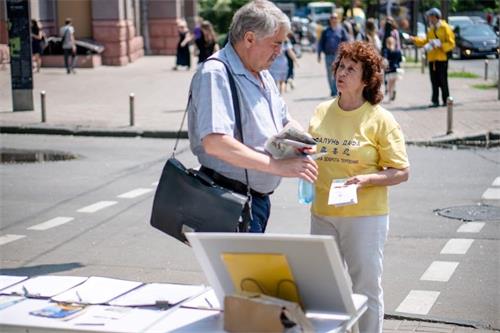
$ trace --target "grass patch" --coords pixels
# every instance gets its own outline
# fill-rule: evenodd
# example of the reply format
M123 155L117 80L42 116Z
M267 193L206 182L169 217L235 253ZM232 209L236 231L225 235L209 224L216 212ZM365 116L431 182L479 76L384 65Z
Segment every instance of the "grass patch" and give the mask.
M460 71L457 72L450 72L448 75L449 78L478 78L481 76L470 72Z
M472 85L473 88L482 90L493 89L497 89L497 83L478 83L480 84L476 84Z

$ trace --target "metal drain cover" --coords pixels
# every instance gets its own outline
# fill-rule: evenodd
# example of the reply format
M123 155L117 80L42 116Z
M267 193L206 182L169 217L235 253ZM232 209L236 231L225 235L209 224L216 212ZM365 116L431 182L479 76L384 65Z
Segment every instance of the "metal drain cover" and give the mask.
M454 219L465 221L493 221L500 222L500 207L493 206L489 205L465 205L463 206L458 206L439 209L434 210L438 215L449 218Z

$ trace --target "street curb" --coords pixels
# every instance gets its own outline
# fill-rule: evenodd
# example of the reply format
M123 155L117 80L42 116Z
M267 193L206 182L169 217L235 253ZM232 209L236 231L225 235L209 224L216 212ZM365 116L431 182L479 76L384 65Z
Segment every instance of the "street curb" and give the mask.
M408 316L392 313L384 313L384 320L390 320L411 321L431 323L440 324L451 325L470 328L479 329L491 330L493 332L500 332L500 330L489 326L485 326L481 323L476 321L464 320L448 320L441 318L429 316L417 316L419 315L412 316Z
M188 135L187 131L182 131L179 133L176 131L161 131L143 130L139 128L119 129L102 128L72 127L63 126L59 127L55 126L47 127L48 126L10 125L4 125L0 127L0 134L27 134L50 135L63 135L84 136L107 137L133 137L156 138L162 138L171 139L176 138L178 134L181 139L187 139Z
M188 139L188 132L184 130L179 132L175 131L144 130L140 128L131 127L127 128L96 128L73 126L46 126L38 125L0 125L0 134L27 134L50 135L63 135L84 136L107 137L140 137L147 138L176 139L178 134L180 139ZM484 138L492 138L497 142L500 137L500 132L494 131L489 131L463 136L457 136L453 134L442 136L438 138L433 138L429 140L406 140L407 145L422 146L431 146L444 147L448 148L454 145L460 146L464 142L469 141L480 140ZM479 145L478 148L486 148Z

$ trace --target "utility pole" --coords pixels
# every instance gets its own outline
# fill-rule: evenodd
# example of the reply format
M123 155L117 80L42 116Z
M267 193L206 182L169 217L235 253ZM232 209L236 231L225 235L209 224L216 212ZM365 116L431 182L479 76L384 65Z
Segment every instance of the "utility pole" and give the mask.
M449 11L449 0L441 0L441 11L442 15L441 19L448 21Z
M28 0L7 0L6 4L8 24L9 42L11 65L11 83L13 107L13 111L30 111L34 110L33 93L32 52L31 47L30 10L30 4Z

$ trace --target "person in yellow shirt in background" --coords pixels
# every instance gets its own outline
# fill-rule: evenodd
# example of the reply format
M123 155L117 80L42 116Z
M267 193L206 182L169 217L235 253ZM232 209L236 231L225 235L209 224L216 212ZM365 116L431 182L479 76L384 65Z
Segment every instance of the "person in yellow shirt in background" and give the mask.
M317 143L317 152L326 154L317 160L319 175L315 185L316 196L311 208L311 234L334 236L347 267L353 284L353 292L366 295L368 299L368 310L360 320L360 331L366 333L382 332L384 311L381 281L383 265L383 250L389 227L388 186L398 184L407 180L409 176L409 166L404 137L399 125L391 114L378 104L384 99L380 89L383 82L383 60L379 53L371 44L360 41L340 44L337 58L332 67L339 93L338 97L318 105L309 123L309 132ZM339 207L328 204L330 186L333 180L343 180L345 185L357 184L358 203Z
M412 36L409 39L418 47L424 47L428 57L430 78L432 86L432 103L430 107L439 107L439 87L441 90L443 104L445 106L449 95L448 80L448 52L451 52L455 46L455 36L450 26L443 20L441 20L441 11L436 8L432 8L426 12L429 28L425 38Z

